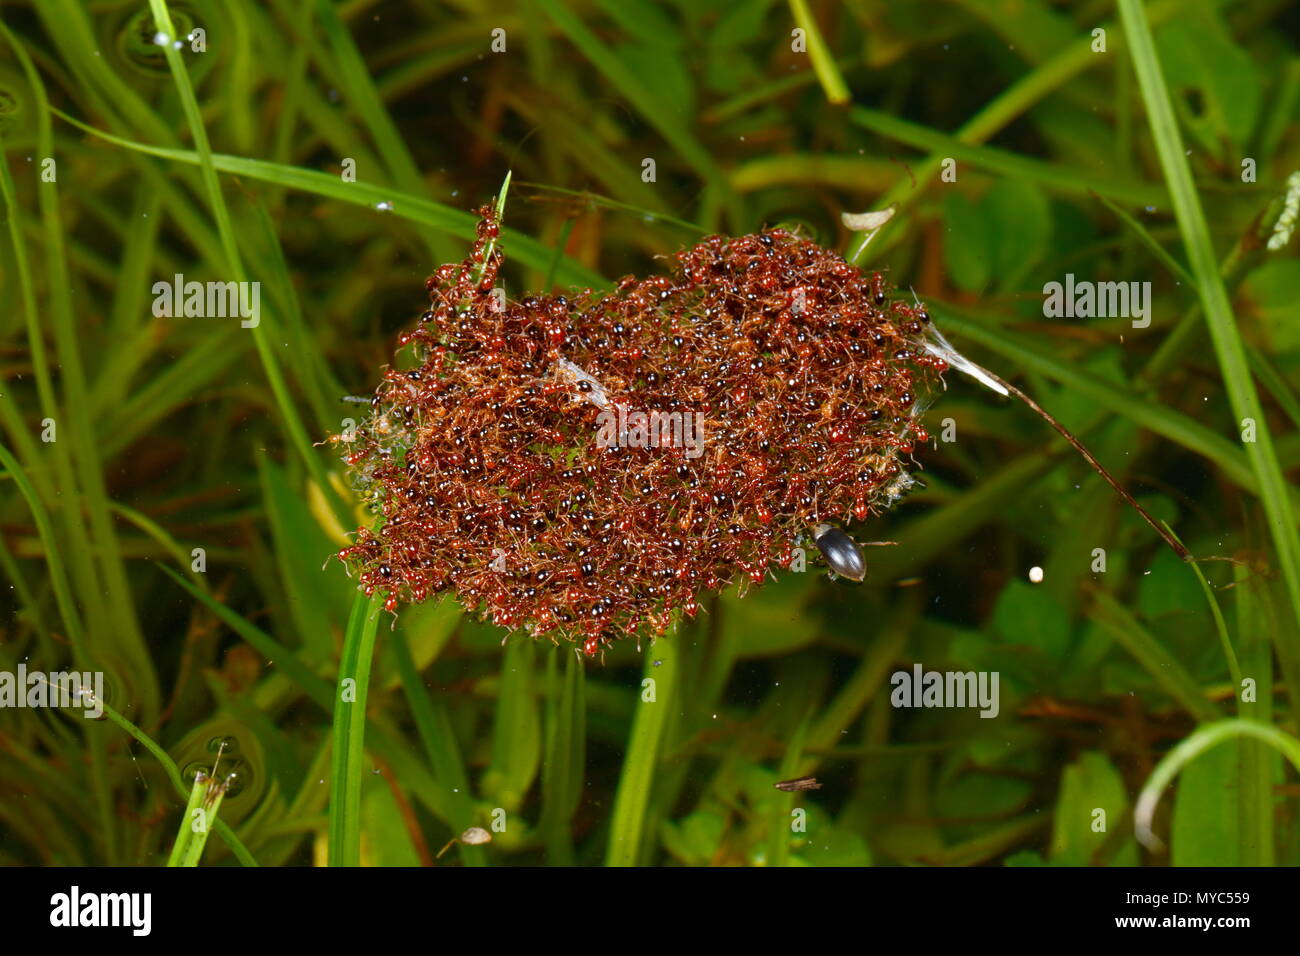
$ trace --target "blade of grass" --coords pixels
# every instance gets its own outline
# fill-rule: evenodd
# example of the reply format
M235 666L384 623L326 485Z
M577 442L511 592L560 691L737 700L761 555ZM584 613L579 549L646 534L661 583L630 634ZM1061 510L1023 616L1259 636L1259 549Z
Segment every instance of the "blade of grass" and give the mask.
M180 770L168 754L155 742L134 724L105 702L100 701L105 716L139 742L158 760L177 793L188 802L191 790L185 787ZM215 830L244 866L258 866L256 861L228 824L224 821L214 818L212 822Z
M769 866L782 867L789 865L790 837L790 821L796 795L792 792L779 792L779 796L773 803L767 862ZM778 772L779 780L790 780L800 775L800 766L815 708L810 707L791 737Z
M1038 183L1073 195L1087 195L1094 192L1137 205L1152 205L1164 202L1164 196L1160 186L1143 182L1103 181L1057 164L1030 158L998 148L965 143L956 137L878 110L855 106L849 115L852 122L890 139L967 163L974 167L1004 176Z
M551 652L547 662L548 696L546 731L546 754L542 775L542 816L539 826L547 848L547 866L567 866L573 864L573 847L571 821L581 799L586 750L585 665L577 653L562 647ZM561 656L564 660L564 675L560 678L557 662Z
M7 448L0 444L0 460L27 503L45 550L46 561L58 608L74 652L79 661L96 666L96 657L87 641L81 618L73 598L67 575L48 514L17 460Z
M315 702L328 712L334 707L334 694L330 687L329 682L313 673L293 652L176 572L165 565L156 566L194 598L203 604L258 652L264 659L273 664L292 680Z
M676 640L661 639L645 649L642 688L649 682L654 689L654 700L646 700L640 689L630 738L615 797L606 861L608 866L635 866L640 861L647 809L665 730L672 708L678 706L677 659L682 650L676 646Z
M804 30L807 49L815 74L829 102L836 105L841 105L850 101L851 94L823 37L816 21L810 11L806 0L789 0L789 6L796 25Z
M170 41L175 35L166 0L149 0L156 26L163 41L161 45L177 89L194 144L210 209L216 222L227 266L237 283L247 284L249 280L237 244L231 217L221 189L206 130L194 90L179 53ZM258 316L251 327L256 347L291 443L344 524L351 516L348 508L329 481L319 456L312 451L312 443L290 396L287 383L268 338L268 331Z
M1246 349L1250 366L1256 376L1296 425L1300 425L1300 401L1285 379L1259 347L1246 343ZM1097 196L1100 201L1125 223L1141 242L1187 288L1194 291L1197 287L1196 279L1154 237L1148 229L1124 210L1105 197ZM1181 318L1161 348L1172 348L1179 339L1185 338L1190 330L1195 327L1200 311L1199 303ZM1219 271L1226 281L1242 270L1235 250ZM1169 360L1163 357L1156 367L1164 366Z
M484 797L511 813L519 809L537 773L541 754L541 728L534 686L535 646L531 639L523 638L508 643L502 662L492 729L492 739L489 763L481 779L480 789Z
M328 714L336 708L336 696L328 681L316 675L288 648L167 567L159 564L160 569L185 590L202 603L303 690L310 699ZM418 759L406 745L406 741L391 729L381 724L376 726L372 733L374 751L391 766L394 772L435 815L446 820L450 812L442 788L428 773Z
M1241 696L1243 684L1243 673L1230 637L1228 633L1225 619L1215 594L1198 563L1191 561L1190 565L1205 595L1211 611L1215 626L1225 657L1234 688L1234 697L1239 715L1241 711ZM1177 537L1167 523L1162 522L1171 536Z
M392 637L391 645L406 698L433 775L447 792L445 798L448 814L446 822L454 834L459 834L475 823L475 801L458 743L445 706L432 700L416 669L404 630L400 625ZM481 866L487 863L485 848L458 842L457 847L462 863L467 866Z
M371 208L382 202L392 202L392 210L385 214L428 225L466 240L474 239L477 217L414 195L361 182L343 183L338 175L265 161L221 154L211 154L211 162L217 170L303 191L326 198ZM83 131L129 150L197 166L201 161L196 152L153 146L128 140L87 125L52 107L51 112ZM530 236L504 228L501 237L512 257L531 268L546 269L553 251ZM559 278L567 284L597 288L607 284L603 277L566 256L562 260Z
M1094 617L1144 668L1161 687L1190 714L1202 723L1216 720L1221 716L1216 706L1206 696L1199 684L1148 630L1142 627L1135 617L1106 592L1096 588L1090 588L1093 598Z
M75 530L65 544L72 549L89 548L97 560L104 597L104 616L91 619L96 640L122 659L141 713L152 717L158 710L160 695L156 672L141 631L111 513L100 448L90 415L79 412L90 407L88 386L81 350L81 337L73 316L73 285L69 270L57 179L41 185L37 192L43 229L47 290L46 324L53 330L66 416L60 423L71 432L76 485L65 474L62 494L84 506L85 519L72 508ZM39 75L21 44L13 46L36 98L37 148L41 156L55 156L53 132L46 91Z
M1256 425L1256 440L1247 444L1246 453L1254 472L1294 614L1300 622L1300 540L1294 508L1249 369L1247 356L1214 254L1208 228L1186 158L1184 147L1156 52L1150 27L1141 0L1119 0L1119 9L1155 144L1184 242L1230 402L1237 420L1252 419Z
M176 840L167 863L167 867L198 867L210 831L209 827L215 820L226 791L225 785L201 772L196 775L187 804L183 813Z
M379 592L368 598L358 592L345 636L334 711L329 814L329 866L356 866L360 865L360 825L362 772L368 688L379 614L384 598Z
M991 330L967 318L958 316L948 307L934 308L930 310L940 318L945 329L949 328L999 354L1012 360L1021 370L1045 375L1074 391L1086 396L1101 406L1177 443L1213 461L1232 482L1258 495L1261 487L1246 455L1234 444L1200 423L1167 407L1040 350L1023 337L1013 335L1004 329Z
M1152 833L1151 825L1160 795L1183 767L1200 754L1231 738L1252 738L1261 741L1279 751L1300 772L1300 740L1273 726L1239 718L1231 718L1202 726L1168 752L1155 767L1141 791L1134 809L1135 828L1137 839L1150 848L1159 849L1162 843Z
M1253 585L1250 568L1234 564L1237 633L1240 637L1242 670L1254 680L1255 693L1253 701L1245 700L1245 688L1239 683L1235 690L1240 717L1271 726L1274 719L1275 692L1270 633L1262 604L1267 593ZM1260 741L1245 739L1239 745L1240 777L1239 830L1242 836L1242 861L1243 865L1274 866L1276 861L1274 785L1280 781L1280 759Z
M986 141L1049 95L1067 85L1076 77L1092 66L1107 62L1092 50L1093 38L1089 35L1084 35L1066 49L1046 58L1041 64L1013 83L958 129L954 136L961 143L978 144ZM901 212L926 193L924 189L912 188L910 180L904 180L875 204L880 208L896 203ZM943 159L952 154L942 151L932 151L931 155L915 167L917 184L929 184L941 170ZM1178 14L1183 9L1183 0L1166 0L1152 5L1150 15L1152 23L1158 23ZM845 256L850 263L860 264L865 247L858 236ZM904 230L894 230L874 251L880 255L903 237ZM1115 33L1115 23L1107 21L1101 25L1108 35Z
M424 181L393 120L378 94L368 68L350 34L342 22L333 0L317 0L315 7L316 17L325 34L347 99L365 123L390 173L399 187L408 194L419 195L425 191ZM450 250L437 231L421 224L421 232L434 261L447 261L450 257Z
M538 4L552 21L582 53L632 105L705 180L720 191L734 231L742 228L743 214L738 198L706 147L695 137L684 120L673 110L665 107L653 90L647 88L622 59L589 29L578 15L559 0L537 0Z

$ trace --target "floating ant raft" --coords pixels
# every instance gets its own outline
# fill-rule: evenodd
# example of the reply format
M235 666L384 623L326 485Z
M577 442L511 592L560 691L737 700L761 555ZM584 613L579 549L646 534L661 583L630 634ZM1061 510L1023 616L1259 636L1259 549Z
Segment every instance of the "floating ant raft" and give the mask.
M388 610L452 590L468 609L502 627L581 643L589 656L617 637L662 634L678 611L694 617L702 595L738 583L741 590L790 565L800 542L815 541L833 570L860 580L866 571L859 548L836 525L885 510L909 489L911 452L928 437L918 415L950 363L1005 394L1016 390L954 352L938 333L923 305L890 299L891 288L880 273L864 273L834 253L780 228L734 238L712 237L678 253L671 275L623 278L609 294L530 295L511 303L493 292L502 261L496 213L484 206L471 258L439 269L427 282L432 304L397 346L414 346L416 366L388 369L371 403L372 416L345 445L354 483L381 519L375 531L363 527L339 556L358 574L364 593L385 592Z

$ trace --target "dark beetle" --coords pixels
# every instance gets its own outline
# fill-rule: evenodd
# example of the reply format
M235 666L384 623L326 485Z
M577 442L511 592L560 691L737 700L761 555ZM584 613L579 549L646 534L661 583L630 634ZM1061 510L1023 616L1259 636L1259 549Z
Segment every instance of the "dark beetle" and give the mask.
M832 525L823 523L816 526L813 530L814 541L831 569L838 574L856 582L862 582L866 575L866 566L864 554L860 546L842 530Z

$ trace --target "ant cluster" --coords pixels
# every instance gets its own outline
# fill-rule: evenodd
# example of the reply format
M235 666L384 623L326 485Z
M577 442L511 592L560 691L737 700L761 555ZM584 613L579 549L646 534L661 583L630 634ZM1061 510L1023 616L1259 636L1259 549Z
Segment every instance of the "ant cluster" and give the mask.
M353 436L338 436L356 485L379 519L338 555L358 576L364 593L384 592L388 610L450 591L470 610L504 628L578 642L590 656L616 637L663 633L678 612L694 616L703 592L761 584L774 568L789 568L799 542L824 536L835 521L862 520L892 504L910 485L905 462L926 433L919 421L920 397L949 365L927 345L930 318L923 306L892 300L886 279L781 228L733 238L711 237L677 254L671 275L623 278L609 294L529 295L510 303L494 291L502 261L496 215L483 207L471 258L439 268L427 283L432 305L397 342L414 348L414 367L388 369L371 402L372 414ZM694 456L670 436L655 444L598 442L599 420L618 408L697 415L705 440Z

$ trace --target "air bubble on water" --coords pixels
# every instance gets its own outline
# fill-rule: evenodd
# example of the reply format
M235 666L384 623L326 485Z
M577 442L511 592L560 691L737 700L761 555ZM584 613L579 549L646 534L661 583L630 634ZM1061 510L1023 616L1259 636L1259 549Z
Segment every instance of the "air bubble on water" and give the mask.
M219 735L211 738L207 741L207 750L211 753L220 753L224 756L231 756L239 753L239 743L236 737L229 735Z
M165 46L170 42L170 38L164 32L157 32L153 39L154 44L161 46Z
M225 784L227 797L236 797L246 789L254 778L251 770L247 765L241 763L234 769L224 774L222 778Z

